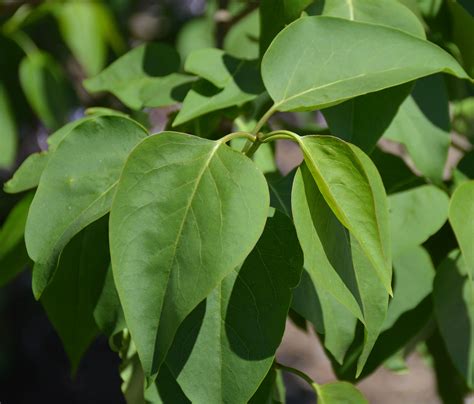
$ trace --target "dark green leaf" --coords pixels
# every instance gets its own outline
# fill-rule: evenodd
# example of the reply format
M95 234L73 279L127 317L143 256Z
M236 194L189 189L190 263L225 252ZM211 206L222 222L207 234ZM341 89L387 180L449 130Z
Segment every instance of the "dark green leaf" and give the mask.
M109 210L123 165L131 149L148 134L142 127L130 119L114 116L104 116L84 121L70 131L57 147L50 159L41 177L39 185L30 209L25 232L25 239L29 255L36 262L33 274L33 289L37 299L50 281L55 271L60 253L73 236L89 224L106 214Z
M108 249L108 233L107 218L103 218L85 229L73 238L65 248L61 255L56 273L52 281L41 297L41 302L50 320L53 324L61 339L65 350L70 360L73 373L76 371L82 356L98 332L93 313L104 283L107 269L110 261Z
M463 66L470 75L474 75L474 47L472 46L474 39L474 17L465 10L462 5L457 2L452 0L448 0L447 3L451 14L452 32L452 38L461 53L461 58Z
M133 49L114 62L98 75L85 81L84 85L89 92L110 91L115 95L126 105L133 109L139 109L145 106L155 107L175 104L184 98L181 89L195 79L192 77L178 73L180 62L178 53L168 45L157 43L150 43Z
M301 17L282 31L275 39L265 54L262 63L262 73L264 84L275 103L273 109L282 111L319 109L331 106L354 97L405 83L421 77L439 72L444 72L463 78L469 78L453 57L432 43L395 29L388 27L330 17ZM313 74L316 65L318 74ZM311 40L301 40L301 38L311 38Z
M472 278L468 277L468 269L463 261L463 256L456 250L449 255L437 270L434 283L434 303L435 313L439 328L451 358L458 371L463 375L469 387L474 388L474 285Z
M268 190L265 179L248 158L221 143L174 132L164 132L147 139L134 149L124 169L111 212L111 248L114 276L127 323L147 376L156 374L166 355L181 322L234 268L242 262L254 246L263 230L269 203Z
M289 217L292 218L291 207L291 198L292 186L296 170L294 170L288 174L284 177L277 173L271 173L266 175L267 180L270 192L270 202L271 206L280 211L284 213Z
M240 269L230 274L186 320L179 329L166 360L167 364L188 397L194 402L244 403L250 399L264 378L273 363L275 352L281 342L292 295L291 290L298 284L303 263L303 259L294 228L289 218L278 212L273 218L269 218L263 234L257 244ZM209 374L214 375L210 380Z

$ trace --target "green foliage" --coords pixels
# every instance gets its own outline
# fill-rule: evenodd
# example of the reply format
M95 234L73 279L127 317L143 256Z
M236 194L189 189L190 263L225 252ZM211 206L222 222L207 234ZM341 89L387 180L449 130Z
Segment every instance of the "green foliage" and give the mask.
M421 341L427 341L439 377L440 358L448 358L469 388L474 390L474 189L472 159L473 88L472 15L455 1L337 0L261 1L259 5L232 2L225 13L212 3L200 18L187 22L177 35L176 44L149 42L137 46L109 64L109 48L121 55L124 43L110 7L100 2L49 3L37 8L22 7L2 24L2 36L19 48L13 78L21 84L22 100L13 93L8 71L0 84L0 168L10 169L16 162L21 113L29 109L48 131L47 149L29 155L4 184L4 192L21 195L0 229L0 286L31 265L33 294L39 299L62 341L74 374L89 344L102 333L121 358L122 391L128 404L161 403L285 403L283 372L291 372L307 381L322 404L368 403L353 384L387 362L400 362ZM313 326L340 381L320 385L298 370L279 363L276 358L288 317ZM87 92L96 94L86 104L98 103L81 118L67 123L80 98L89 97L69 84L61 61L28 38L28 27L47 15L54 16L64 46L78 62ZM286 177L279 171L285 159L282 140L291 141L304 158ZM456 168L449 158L454 143L460 155ZM443 397L448 389L440 378L438 385ZM451 386L457 398L466 393ZM321 110L326 120L314 118ZM154 113L164 117L157 125Z

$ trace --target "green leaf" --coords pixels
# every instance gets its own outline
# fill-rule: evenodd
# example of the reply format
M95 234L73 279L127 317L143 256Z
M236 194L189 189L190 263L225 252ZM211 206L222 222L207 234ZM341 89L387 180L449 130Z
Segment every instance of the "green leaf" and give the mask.
M107 58L107 43L109 38L121 41L121 38L115 38L118 34L109 11L105 5L98 2L68 1L59 5L54 9L54 13L57 18L62 37L78 61L84 68L88 76L97 75L103 68Z
M275 103L273 110L285 111L321 109L357 96L391 87L439 72L445 72L461 78L470 79L453 57L432 43L395 29L388 27L330 17L303 17L288 26L276 37L263 57L262 66L262 75L265 86ZM318 74L314 74L314 66L318 66ZM311 38L311 40L301 40L301 38Z
M432 185L425 185L391 195L389 198L391 231L392 249L394 257L408 249L420 245L439 230L447 220L449 199L445 192Z
M351 384L347 382L335 382L317 386L318 398L318 404L336 404L340 403L351 404L368 404L367 399L363 395L356 387Z
M468 275L469 270L463 261L463 257L458 251L454 251L443 262L437 270L434 283L434 305L437 322L448 351L455 366L465 379L470 388L474 388L474 283Z
M469 181L459 186L452 196L449 206L449 221L452 227L459 245L469 275L471 280L474 278L474 181Z
M41 302L51 322L61 338L65 350L70 360L73 374L76 371L82 356L99 331L94 320L93 312L99 297L110 261L108 249L108 233L107 218L103 218L85 229L73 238L65 248L61 255L56 273L52 281L41 297Z
M192 19L183 26L179 32L176 43L177 49L183 60L193 51L198 49L211 48L216 46L214 37L215 23L212 17L204 17Z
M239 106L257 97L264 89L261 81L257 62L253 61L240 60L226 54L222 50L210 48L194 51L188 57L185 64L185 71L198 75L204 79L197 82L185 97L181 110L173 122L173 126L177 126L197 117L210 112L233 106Z
M400 105L409 94L412 86L410 82L402 85L361 96L325 110L324 115L333 134L351 142L367 152L371 152L378 140L383 134L396 114ZM405 6L397 1L391 0L329 0L324 3L323 15L358 21L384 25L402 30L421 38L425 38L424 27L415 15ZM372 118L376 116L376 121Z
M291 289L298 284L303 264L303 258L292 222L284 215L277 212L273 218L269 218L262 236L239 270L231 273L183 323L178 332L166 360L168 366L187 396L192 402L199 403L213 402L238 403L248 402L262 381L272 365L276 350L281 343L292 294ZM210 380L209 374L214 375Z
M267 180L270 192L270 202L271 206L283 213L285 213L288 217L292 218L291 207L291 200L292 186L295 176L296 170L292 170L290 173L285 176L282 176L278 173L271 173L266 175Z
M268 190L265 179L248 158L221 143L174 132L164 132L147 139L134 149L124 169L112 208L110 225L112 265L117 288L124 309L125 317L147 376L156 374L170 347L178 327L190 312L248 255L260 236L266 220L269 202Z
M391 252L387 202L384 187L376 168L369 158L358 148L337 138L326 136L307 136L297 139L304 154L305 162L325 200L337 218L349 231L358 242L387 291L391 292Z
M360 96L324 110L323 111L324 116L332 133L337 136L356 145L366 152L371 154L377 142L382 136L391 123L398 111L401 104L409 94L412 88L412 83L407 83L402 85L390 88ZM375 115L378 119L373 119Z
M471 75L474 75L474 48L472 44L474 40L474 17L465 10L462 5L457 2L452 0L448 0L447 3L451 16L452 30L451 34L453 42L456 44L461 54L462 63L467 72Z
M417 307L423 300L427 296L431 293L433 280L435 272L430 256L424 248L420 246L414 246L405 250L400 254L394 257L393 268L394 266L394 296L389 305L386 318L384 323L383 330L386 330L393 326L398 319L405 313ZM408 228L403 234L409 234L410 230Z
M145 106L154 107L170 105L182 101L187 90L190 82L195 81L193 77L178 73L180 65L180 59L177 51L168 45L159 43L149 43L133 49L115 61L98 75L84 81L85 88L90 92L109 91L119 98L124 104L133 109L139 109Z
M18 140L17 139L17 129L13 113L6 90L2 82L0 82L0 168L10 168L14 164L16 157Z
M24 231L29 208L34 195L30 194L22 199L12 210L6 219L0 233L0 286L4 285L25 268L29 261L24 241Z
M260 54L263 55L275 36L288 24L300 17L305 8L309 6L314 0L262 0L260 4Z
M361 369L383 323L388 302L387 292L375 274L372 266L365 258L358 243L338 220L325 201L308 168L304 164L297 173L293 187L292 200L293 217L305 258L305 269L300 284L294 293L293 309L313 323L320 334L324 334L324 345L341 364L347 351L352 342L357 318L364 322L367 330L364 353L360 360L359 368Z
M105 116L86 120L71 130L59 144L50 159L42 175L30 209L25 232L25 239L28 253L35 264L33 275L33 290L38 299L54 274L61 251L75 234L109 211L123 165L132 148L148 134L140 125L129 119L115 116Z
M448 97L443 78L439 75L419 80L415 86L413 95L405 100L391 124L384 134L385 138L404 144L417 169L425 176L438 183L442 182L450 144L450 123Z
M281 370L272 367L258 389L249 401L248 404L279 404L286 403L285 394L285 387L282 376Z
M107 337L112 337L126 328L126 325L124 315L115 285L112 269L109 267L104 281L102 290L95 306L93 314L96 323L100 331L104 333Z
M89 119L92 117L86 117L70 122L59 129L47 138L48 150L31 154L25 160L16 171L11 179L4 184L4 191L12 194L26 191L37 187L40 181L41 176L52 154L64 138L77 126ZM104 110L96 115L106 114Z
M28 54L22 61L20 65L19 72L20 84L30 105L37 115L48 128L52 129L56 129L66 122L67 117L72 108L72 93L61 67L49 54L40 51L36 51Z
M257 9L252 12L233 25L227 34L224 39L224 49L228 54L238 58L250 60L259 58L259 46L260 24L259 10Z
M410 9L398 1L392 0L325 0L323 12L323 15L376 24L384 25L401 30L421 38L425 38L424 28L420 21Z

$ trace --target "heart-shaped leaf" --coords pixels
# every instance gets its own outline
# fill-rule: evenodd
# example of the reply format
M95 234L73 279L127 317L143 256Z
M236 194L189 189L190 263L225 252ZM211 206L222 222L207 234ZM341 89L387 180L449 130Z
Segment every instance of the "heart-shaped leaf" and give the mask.
M268 212L269 196L265 178L248 158L222 143L174 132L165 132L146 139L131 154L124 169L112 208L110 224L112 267L117 288L123 307L127 324L137 348L146 376L155 375L163 362L179 326L189 313L235 268L242 263L261 235Z

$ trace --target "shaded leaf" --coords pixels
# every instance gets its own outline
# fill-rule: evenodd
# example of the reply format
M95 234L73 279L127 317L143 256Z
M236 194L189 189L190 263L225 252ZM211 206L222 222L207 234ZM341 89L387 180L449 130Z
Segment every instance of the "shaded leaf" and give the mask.
M188 57L185 64L185 71L198 75L206 80L199 80L188 93L185 98L181 109L174 121L172 126L176 126L207 113L233 106L239 106L257 97L264 89L261 81L257 62L241 60L225 54L222 50L210 48L194 51Z
M470 75L474 75L474 48L472 44L474 40L474 17L467 11L464 8L460 3L452 0L448 0L447 3L451 15L452 31L451 33L453 42L455 43L460 51L463 66Z
M447 160L450 143L450 123L448 97L443 79L440 75L419 80L415 86L413 95L404 101L395 117L385 133L384 137L404 144L417 169L425 176L436 182L442 182L444 169Z
M288 26L277 36L265 54L262 63L262 75L265 86L275 103L273 109L281 111L321 109L357 96L391 87L439 72L444 72L463 78L469 78L453 57L432 43L395 29L382 26L330 17L303 17ZM318 73L314 74L314 66L318 66ZM302 42L301 38L312 38Z
M102 288L110 260L108 249L108 233L107 218L103 218L85 229L73 238L65 248L61 255L56 273L52 281L41 297L41 302L51 322L61 338L65 350L70 360L73 374L77 370L81 357L99 332L94 319L93 312Z
M445 192L432 185L425 185L405 191L393 194L389 198L391 230L392 250L394 256L404 252L408 249L420 245L440 229L447 219L449 199Z
M25 268L29 261L24 241L24 231L29 208L34 194L29 194L16 204L6 219L3 226L0 231L0 286L4 285Z
M178 73L180 62L178 53L170 46L159 43L149 43L133 49L115 61L98 75L84 81L84 85L89 92L107 91L113 92L124 104L133 109L139 109L145 106L154 107L171 105L182 100L187 89L186 85L193 81L193 77Z
M434 305L436 318L440 331L454 365L463 376L470 387L474 389L474 285L472 278L468 277L468 269L464 263L461 255L458 251L454 251L443 262L437 270L434 283Z
M55 271L60 253L74 235L91 223L106 214L109 210L123 165L130 151L139 141L148 135L140 125L126 118L114 116L105 116L86 120L71 130L59 144L50 159L41 177L38 188L31 206L26 226L25 237L28 254L36 264L33 273L33 292L38 299L50 281Z
M285 176L281 176L280 174L276 173L271 173L266 175L267 181L269 187L270 193L270 202L271 206L280 211L284 213L290 218L292 217L291 208L291 200L292 186L295 176L296 170L292 170L290 173Z
M474 181L469 181L459 186L452 196L449 206L449 220L457 239L466 267L469 276L471 280L474 278Z
M303 259L294 228L289 218L277 212L273 218L269 218L262 236L239 270L231 273L181 325L166 359L167 364L185 393L193 403L222 402L229 403L243 403L250 399L264 378L273 363L275 352L281 342L292 295L291 290L298 284L303 263ZM211 380L209 374L213 375Z
M28 54L22 61L20 65L19 72L20 84L30 105L44 125L51 129L56 129L66 122L68 115L72 108L72 93L61 67L49 54L40 51L36 51Z
M17 130L12 109L10 103L7 92L1 81L0 83L0 168L11 168L15 161L16 157L18 140L17 139Z
M238 265L242 262L258 240L265 224L269 202L268 190L264 177L248 158L221 143L174 132L164 132L147 139L134 149L125 166L113 204L110 224L112 264L116 285L124 310L126 320L147 376L156 374L170 347L178 327L190 312Z

